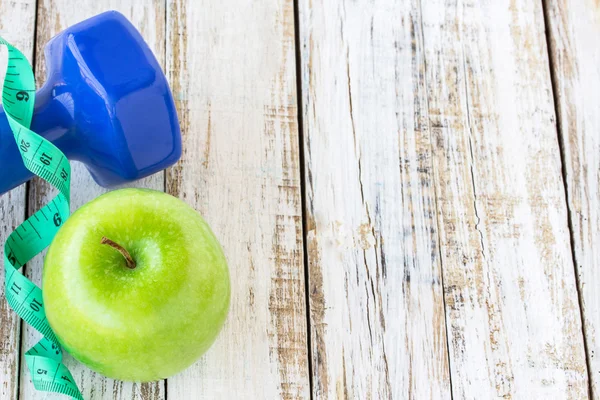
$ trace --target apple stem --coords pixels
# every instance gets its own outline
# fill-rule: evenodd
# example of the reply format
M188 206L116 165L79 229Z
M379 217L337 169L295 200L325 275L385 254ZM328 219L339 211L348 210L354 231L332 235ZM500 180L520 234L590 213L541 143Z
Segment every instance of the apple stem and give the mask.
M126 261L127 268L131 269L135 269L136 268L136 264L134 260L126 249L120 245L113 241L105 237L103 237L100 244L104 244L109 246L113 248L123 255Z

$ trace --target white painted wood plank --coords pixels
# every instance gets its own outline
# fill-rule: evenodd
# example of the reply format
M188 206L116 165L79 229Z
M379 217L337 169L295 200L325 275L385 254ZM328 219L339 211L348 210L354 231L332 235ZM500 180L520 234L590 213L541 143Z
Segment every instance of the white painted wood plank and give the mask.
M16 399L18 389L19 371L20 320L5 300L4 283L0 289L0 400ZM0 196L0 203L0 241L2 245L0 256L3 257L3 247L5 241L13 230L24 220L25 210L25 185ZM6 65L5 51L0 60L0 65ZM32 39L29 44L31 50L33 41ZM12 41L19 49L24 49ZM3 38L6 32L2 32ZM1 278L4 279L4 273Z
M529 1L428 0L422 2L429 110L434 158L434 170L448 327L453 396L459 399L517 398L522 399L587 399L587 375L567 216L541 2Z
M20 320L5 300L4 289L4 283L0 288L0 400L15 399L18 391L19 367ZM21 0L10 2L0 2L0 35L20 50L31 62L33 54L35 10L35 0ZM0 259L3 259L3 251L4 243L10 233L25 219L25 184L0 197ZM0 55L0 82L4 81L7 62L7 52L3 46ZM0 276L4 279L3 272Z
M38 0L37 22L36 77L40 86L45 79L45 61L43 55L44 46L51 37L66 28L87 18L112 9L122 12L139 30L159 61L163 66L165 59L165 2L158 0L140 2L135 0L87 0L74 3L68 0ZM90 370L67 355L65 361L86 400L101 399L165 399L164 381L147 384L128 383L108 379ZM96 185L84 166L79 163L73 163L72 182L72 197L71 210L74 211L82 205L107 191ZM30 214L37 210L51 200L55 194L46 183L36 179L30 190ZM21 371L21 399L52 399L57 396L36 391L31 383L29 373L23 360ZM164 190L164 173L159 173L128 186L144 187ZM42 257L38 256L27 268L28 276L36 283L41 284ZM23 346L25 350L37 342L40 335L28 326L23 333Z
M311 338L314 399L450 399L450 387L439 249L437 234L431 152L424 73L423 44L418 3L410 0L373 2L330 1L317 5L308 0L299 2L305 162L307 193L307 240L309 264Z
M575 257L583 316L592 398L600 398L600 286L600 49L598 42L600 35L600 3L596 0L547 0L546 6L555 88L554 86L567 187Z
M294 45L293 0L252 2L237 0L211 1L168 0L168 72L179 112L184 141L182 161L167 173L167 190L196 208L207 220L222 243L231 271L232 295L230 314L223 331L212 348L192 367L168 381L168 399L303 399L309 396L301 209Z

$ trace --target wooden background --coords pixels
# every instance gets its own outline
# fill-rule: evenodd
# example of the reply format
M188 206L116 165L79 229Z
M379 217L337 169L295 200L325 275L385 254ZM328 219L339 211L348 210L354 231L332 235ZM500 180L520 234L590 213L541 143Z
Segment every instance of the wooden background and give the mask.
M164 190L184 200L205 216L222 242L230 264L233 295L230 316L216 344L193 367L168 380L144 385L108 380L67 358L67 363L86 399L600 399L600 5L599 0L265 0L0 0L0 33L32 59L39 84L45 77L43 49L49 38L72 24L109 9L119 10L139 28L166 71L178 107L183 136L184 156L176 166L135 185ZM22 355L39 337L0 301L0 399L48 399L57 397L34 391ZM0 197L0 240L54 195L45 183L35 180ZM74 166L74 209L102 193L81 165ZM42 257L26 266L27 276L40 283Z

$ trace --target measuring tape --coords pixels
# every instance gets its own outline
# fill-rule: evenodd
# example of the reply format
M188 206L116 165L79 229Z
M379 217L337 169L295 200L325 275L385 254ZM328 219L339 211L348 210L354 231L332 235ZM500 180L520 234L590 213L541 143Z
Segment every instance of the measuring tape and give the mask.
M59 343L46 318L44 308L41 289L18 271L21 267L49 245L62 224L70 216L70 179L71 171L69 161L57 147L29 129L33 113L35 98L35 82L32 69L28 61L20 51L0 37L0 44L7 46L9 54L7 71L2 91L2 103L26 168L50 183L59 190L58 195L48 204L33 215L11 233L4 245L5 293L8 303L19 316L44 336L36 345L26 352L25 358L35 389L64 394L76 399L84 400L70 372L62 362L62 352Z

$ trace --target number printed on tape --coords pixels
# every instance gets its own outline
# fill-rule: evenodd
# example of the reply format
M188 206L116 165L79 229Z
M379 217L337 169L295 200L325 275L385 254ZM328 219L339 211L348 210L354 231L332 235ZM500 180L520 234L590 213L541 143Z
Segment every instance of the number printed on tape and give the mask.
M83 398L70 372L62 362L62 354L60 346L45 316L41 289L19 272L19 268L48 246L65 220L70 216L70 165L68 160L57 147L29 129L35 100L35 82L31 66L21 52L0 37L0 44L5 45L9 50L8 70L7 75L12 79L4 81L2 97L5 111L17 145L26 167L58 189L59 193L52 201L34 214L10 234L4 246L5 288L5 295L9 304L21 318L45 336L24 355L34 386L38 390L60 393L79 400Z

